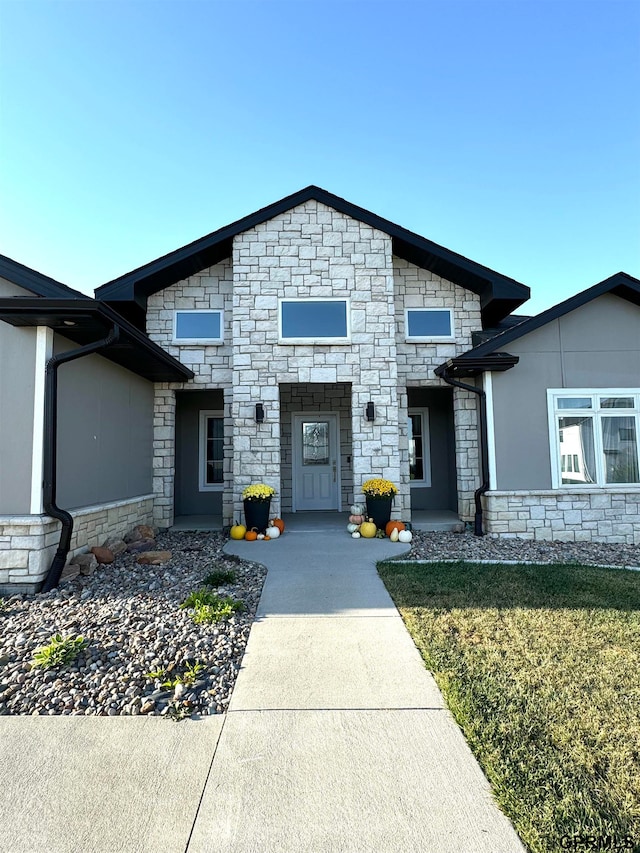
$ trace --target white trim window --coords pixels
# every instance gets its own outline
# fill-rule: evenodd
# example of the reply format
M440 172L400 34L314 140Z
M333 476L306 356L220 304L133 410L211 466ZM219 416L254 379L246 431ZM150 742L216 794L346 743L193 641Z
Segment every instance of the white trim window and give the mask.
M431 487L431 482L429 417L428 408L412 409L408 413L408 436L410 487Z
M279 303L278 320L279 343L319 343L323 344L346 343L350 341L350 307L348 299L311 297L303 299L281 299Z
M582 486L601 486L605 487L640 484L640 389L548 389L548 404L552 473L552 484L554 488Z
M453 313L451 308L405 308L405 330L406 340L410 342L449 342L455 340Z
M199 417L199 491L219 491L223 490L224 426L223 412L201 410Z
M224 333L224 312L220 309L181 309L174 311L173 328L173 343L180 344L209 344L218 345L223 343Z

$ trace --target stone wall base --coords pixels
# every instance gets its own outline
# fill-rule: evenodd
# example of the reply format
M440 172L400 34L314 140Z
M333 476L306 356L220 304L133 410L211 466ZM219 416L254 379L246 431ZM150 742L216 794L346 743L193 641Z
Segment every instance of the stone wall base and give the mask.
M56 551L60 535L61 523L45 515L30 515L26 516L0 516L0 594L31 593L37 592L42 584ZM109 536L122 535L137 524L152 523L154 495L145 495L138 497L72 511L74 526L69 559L95 545L100 545Z
M491 491L486 494L484 500L485 511L484 515L486 532L502 536L541 540L599 542L630 544L640 544L640 488L621 489L584 489L522 492L518 491Z

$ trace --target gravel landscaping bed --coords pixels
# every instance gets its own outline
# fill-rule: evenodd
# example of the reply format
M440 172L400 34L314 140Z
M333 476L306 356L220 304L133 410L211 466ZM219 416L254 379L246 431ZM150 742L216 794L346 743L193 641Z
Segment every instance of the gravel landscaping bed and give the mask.
M459 533L431 533L415 531L411 550L405 559L485 561L524 561L546 563L579 563L591 565L626 567L640 567L640 547L621 544L536 541L512 538L476 537L471 532Z
M228 705L266 575L264 567L221 553L226 540L220 533L163 532L157 536L157 547L173 552L172 560L162 566L137 565L136 554L123 553L110 565L100 565L93 575L65 581L50 593L33 596L16 595L0 602L0 714L107 715L168 714L176 718L194 713L202 715L223 713ZM233 570L234 580L210 591L242 601L245 608L220 622L195 624L187 609L179 609L188 594L203 587L204 578L213 570ZM31 668L33 651L47 644L54 635L82 636L89 642L72 663L46 670ZM192 684L185 684L185 670L198 662ZM162 686L178 677L183 684ZM146 675L153 671L164 674L155 678Z

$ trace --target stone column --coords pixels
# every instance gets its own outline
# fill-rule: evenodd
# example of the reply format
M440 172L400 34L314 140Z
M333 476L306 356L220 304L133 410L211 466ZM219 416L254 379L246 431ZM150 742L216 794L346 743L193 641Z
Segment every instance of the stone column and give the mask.
M233 449L234 445L233 422L233 388L229 386L223 389L223 396L224 400L223 407L224 422L223 451L223 484L222 507L222 521L224 526L233 524L235 520L241 520L241 516L234 515L233 474Z
M476 394L454 387L453 398L458 504L458 511L461 519L465 521L472 521L475 513L474 492L480 485L479 423L478 418L478 398Z
M159 527L168 527L173 524L174 514L175 447L175 413L176 405L175 392L168 383L156 383L154 390L153 479L154 505L153 523Z

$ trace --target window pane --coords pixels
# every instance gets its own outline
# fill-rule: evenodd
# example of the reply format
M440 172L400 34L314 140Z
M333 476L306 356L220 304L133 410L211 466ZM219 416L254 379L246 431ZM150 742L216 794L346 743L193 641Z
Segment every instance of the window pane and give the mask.
M407 332L409 337L447 337L451 336L451 314L449 310L409 310L407 313L407 321L408 327Z
M593 419L589 417L569 417L559 419L559 435L562 443L561 470L562 476L561 480L562 484L594 483L596 479Z
M422 447L423 443L422 436L422 416L419 414L411 414L408 420L409 456L410 480L424 480L424 475L423 454Z
M315 302L281 302L282 338L311 338L334 337L343 338L347 337L347 306L344 300Z
M224 450L223 435L223 428L224 422L222 417L209 416L206 418L205 465L205 483L208 485L218 484L223 482L223 454Z
M604 397L600 398L600 408L634 408L634 397Z
M639 483L637 439L634 417L602 417L602 426L603 447L605 459L605 478L607 483Z
M220 312L212 312L206 311L196 312L178 311L176 314L176 324L175 335L176 339L219 339L221 336L221 317Z
M592 409L592 399L589 397L561 397L557 399L557 409Z
M329 424L325 422L302 423L303 441L303 465L328 465L330 460L329 457Z

